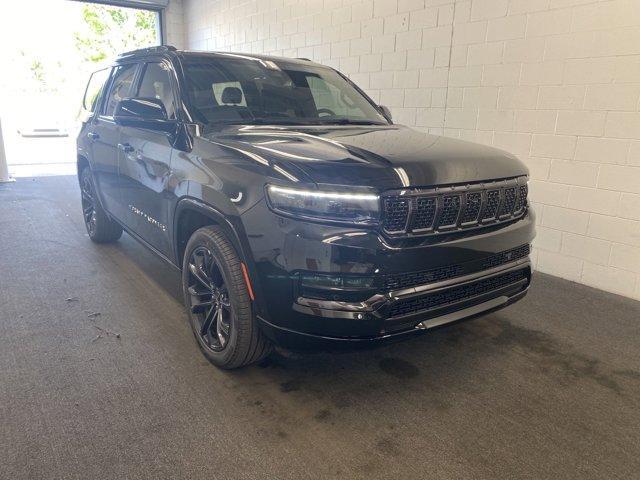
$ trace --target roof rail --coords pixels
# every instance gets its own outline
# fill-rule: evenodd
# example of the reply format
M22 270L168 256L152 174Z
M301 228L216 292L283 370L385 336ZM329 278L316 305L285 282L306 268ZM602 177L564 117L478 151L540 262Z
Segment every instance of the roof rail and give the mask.
M309 58L301 57L297 57L298 60L308 61L310 62L311 60Z
M118 57L121 57L141 54L154 53L159 53L173 51L178 50L174 46L168 45L157 46L144 48L121 53Z

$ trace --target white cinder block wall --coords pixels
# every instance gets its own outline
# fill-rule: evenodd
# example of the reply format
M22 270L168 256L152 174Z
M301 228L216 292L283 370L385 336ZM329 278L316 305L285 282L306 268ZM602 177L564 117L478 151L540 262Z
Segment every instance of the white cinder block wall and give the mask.
M177 48L185 48L184 14L183 5L183 0L170 0L169 5L163 12L166 43L174 46Z
M534 261L538 270L640 300L640 0L182 0L185 40L187 48L259 53L308 58L338 68L359 84L377 101L390 107L396 121L426 132L449 135L496 146L518 154L531 169L531 195L538 217L538 237L535 242Z

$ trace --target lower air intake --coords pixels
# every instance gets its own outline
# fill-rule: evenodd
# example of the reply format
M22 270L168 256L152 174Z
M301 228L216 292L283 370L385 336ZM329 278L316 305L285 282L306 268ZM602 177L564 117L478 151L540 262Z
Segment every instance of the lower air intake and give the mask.
M434 309L440 307L470 299L516 283L520 281L528 278L527 270L523 269L495 276L472 283L446 289L415 298L398 301L391 306L389 313L389 317L396 317Z

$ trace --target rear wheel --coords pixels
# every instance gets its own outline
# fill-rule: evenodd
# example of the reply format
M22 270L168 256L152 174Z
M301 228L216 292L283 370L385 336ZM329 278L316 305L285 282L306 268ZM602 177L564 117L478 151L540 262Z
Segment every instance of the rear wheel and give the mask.
M242 270L241 262L234 248L225 235L219 228L209 226L197 230L190 238L185 251L182 274L184 296L192 330L200 348L207 359L216 366L227 369L237 368L258 361L268 355L272 346L259 329L253 311L252 304Z
M92 175L90 169L87 167L82 170L80 177L81 196L82 200L83 219L88 233L91 240L97 243L109 243L118 240L121 236L123 231L120 225L116 222L110 219L102 207L97 197Z

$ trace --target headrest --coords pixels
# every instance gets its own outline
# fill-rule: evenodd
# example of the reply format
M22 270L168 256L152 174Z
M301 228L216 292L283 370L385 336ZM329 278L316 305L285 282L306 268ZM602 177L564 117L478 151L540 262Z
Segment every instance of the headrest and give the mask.
M232 104L236 105L242 102L242 92L239 88L235 87L225 87L222 93L221 102L224 104Z

